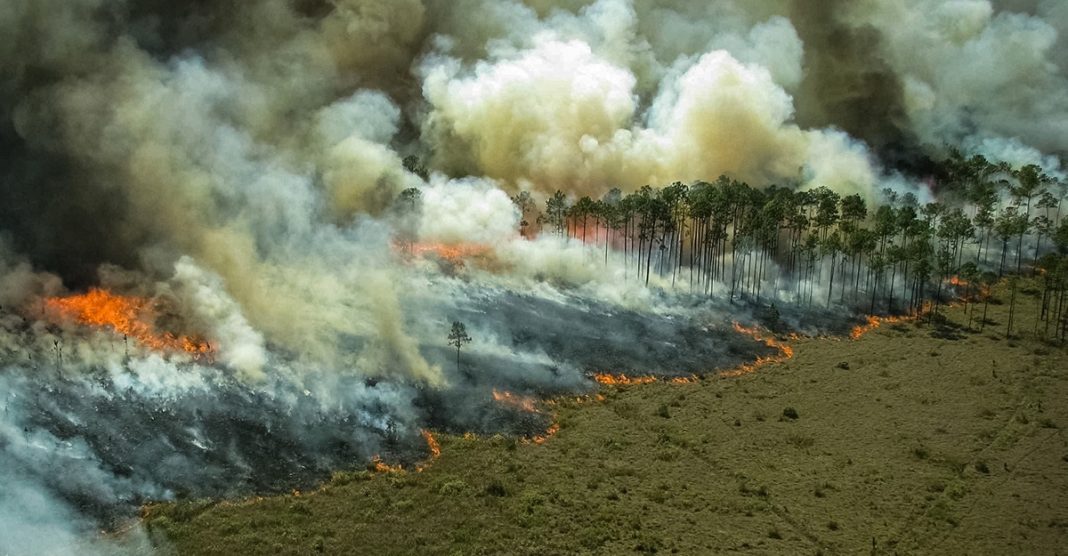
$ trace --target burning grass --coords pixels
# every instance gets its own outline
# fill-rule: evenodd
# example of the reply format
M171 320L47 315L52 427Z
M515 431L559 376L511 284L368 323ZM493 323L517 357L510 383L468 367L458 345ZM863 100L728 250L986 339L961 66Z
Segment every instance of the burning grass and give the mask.
M360 551L370 553L633 553L639 546L686 554L728 553L743 547L760 553L848 553L871 549L874 536L878 551L918 553L1053 553L1064 541L1063 517L1057 511L1064 484L1064 453L1054 430L1042 426L1068 420L1061 400L1068 392L1065 350L1020 340L1016 347L977 333L951 342L918 330L916 335L865 334L856 342L822 338L805 340L786 369L773 365L735 380L702 380L681 392L662 380L637 388L615 388L599 403L580 403L597 397L550 399L559 426L526 441L497 437L441 437L442 457L425 473L399 478L366 473L361 479L328 484L322 491L257 499L255 503L201 507L196 501L157 507L145 513L149 531L162 533L183 553L299 553ZM976 405L1016 408L996 417L978 415ZM942 352L940 371L930 372L930 351ZM948 309L945 316L961 323L967 318L960 309ZM901 386L889 391L880 386L889 375ZM834 363L853 361L851 373L842 373ZM996 357L999 379L991 379L991 357ZM993 306L991 315L1002 318L1008 308ZM656 418L661 406L670 410L670 418ZM757 337L785 342L756 329ZM306 503L310 514L294 511Z
M520 411L528 413L540 413L537 407L538 401L535 397L518 395L511 392L494 389L492 395L495 402L504 406Z
M183 336L157 330L155 324L158 312L154 301L150 299L119 295L96 287L83 294L45 299L45 310L56 320L69 320L85 326L108 328L152 350L166 352L185 352L196 358L210 358L213 351L209 343L189 336Z
M739 333L748 336L770 348L777 350L777 355L760 357L755 361L721 373L718 375L724 378L735 378L753 373L763 366L788 360L794 357L795 353L793 347L784 341L777 339L774 335L755 327L747 327L735 322L732 327ZM796 340L798 336L794 335L790 338Z
M598 383L605 386L628 386L650 384L658 381L658 378L654 376L629 377L625 374L598 373L593 375L593 379Z
M464 260L489 256L492 252L492 248L486 245L471 243L458 243L454 244L426 242L422 243L416 243L406 246L409 253L416 257L433 257L454 264L462 264Z

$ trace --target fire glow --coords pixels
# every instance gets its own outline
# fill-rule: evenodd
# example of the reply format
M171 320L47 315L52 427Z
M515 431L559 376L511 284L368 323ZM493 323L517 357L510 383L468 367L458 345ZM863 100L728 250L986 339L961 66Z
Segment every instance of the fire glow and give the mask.
M400 473L404 471L403 466L399 464L395 465L390 465L384 462L379 455L374 455L369 466L371 470L377 473Z
M850 339L857 340L866 334L880 327L885 324L890 324L902 322L909 320L909 317L900 317L892 316L888 317L868 316L865 324L859 325L853 328L850 334Z
M657 382L657 378L652 376L630 377L624 374L596 373L593 377L595 381L602 385L609 386L621 386L642 385Z
M502 405L510 407L528 413L538 413L537 400L533 397L517 395L511 392L505 391L501 391L494 389L492 393L494 401Z
M786 343L766 334L756 327L746 327L736 322L733 325L735 331L748 336L768 347L776 349L779 353L773 356L760 357L753 363L744 364L737 368L720 373L720 377L733 378L749 374L768 364L779 363L791 359L794 355L794 348Z
M535 436L530 438L530 442L536 445L540 445L545 443L548 439L556 435L560 428L559 423L553 422L549 427L544 434Z
M481 244L473 244L415 243L409 247L409 251L413 256L422 257L427 257L432 256L455 264L467 259L486 255L491 251L489 247Z
M423 429L420 432L426 442L429 453L429 459L419 464L415 468L417 472L422 472L430 466L441 454L440 444L432 433L429 430Z
M212 351L210 344L185 336L180 336L167 332L158 332L154 325L156 310L151 299L118 295L98 288L93 288L84 294L46 299L45 306L49 312L72 320L80 324L97 327L109 327L117 333L134 340L148 348L158 351L183 352L191 354L194 358L209 357Z

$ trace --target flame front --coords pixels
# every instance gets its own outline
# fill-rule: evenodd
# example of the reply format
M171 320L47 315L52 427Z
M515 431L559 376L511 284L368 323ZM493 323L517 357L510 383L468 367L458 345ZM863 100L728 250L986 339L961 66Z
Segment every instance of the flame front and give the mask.
M407 247L411 255L421 257L433 256L451 263L456 264L460 263L469 258L488 255L491 251L490 247L481 244L469 243L450 244L442 243L414 243Z
M511 392L494 389L492 393L494 399L497 403L511 407L527 413L538 413L537 400L533 397L517 395Z
M792 346L773 337L765 335L758 327L746 327L736 322L732 325L736 332L749 336L755 340L762 343L768 347L776 349L779 353L774 356L760 357L753 363L744 364L737 368L721 373L720 376L731 378L742 376L754 372L761 367L768 364L779 363L791 359L794 355L794 350Z
M560 429L559 423L553 422L543 435L538 435L531 438L530 441L537 445L543 444L550 438L554 436Z
M370 464L370 469L377 473L400 473L404 471L403 466L399 464L395 465L390 465L384 462L379 455L374 455Z
M885 324L889 324L903 322L910 319L906 317L888 316L890 317L868 316L865 324L859 325L853 328L850 334L850 338L854 340L860 339L864 335L880 327Z
M592 376L596 382L603 385L618 386L641 385L657 382L657 378L652 376L630 377L624 374L598 373Z
M427 444L431 460L437 459L441 454L441 449L439 443L431 432L424 429L421 433Z
M45 299L45 307L49 312L75 321L84 325L100 327L110 327L117 333L133 339L152 350L183 352L191 354L196 358L211 354L211 345L185 336L178 336L168 332L159 332L154 328L155 309L150 299L118 295L98 288L93 288L85 294Z

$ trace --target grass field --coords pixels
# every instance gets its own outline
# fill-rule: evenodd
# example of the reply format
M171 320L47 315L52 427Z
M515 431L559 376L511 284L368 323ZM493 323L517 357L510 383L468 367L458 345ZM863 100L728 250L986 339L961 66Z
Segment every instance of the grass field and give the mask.
M796 356L737 378L712 377L689 384L660 383L604 388L604 401L561 400L544 409L555 413L559 431L542 445L503 438L440 437L441 455L422 472L378 473L364 471L341 473L316 492L229 502L190 501L146 507L144 523L181 554L616 554L645 553L858 554L1055 554L1068 548L1068 351L1032 338L1036 297L1026 293L1018 298L1018 338L1005 338L1006 306L991 305L985 332L968 331L963 307L948 309L944 324L889 323L856 340L804 339L792 342Z

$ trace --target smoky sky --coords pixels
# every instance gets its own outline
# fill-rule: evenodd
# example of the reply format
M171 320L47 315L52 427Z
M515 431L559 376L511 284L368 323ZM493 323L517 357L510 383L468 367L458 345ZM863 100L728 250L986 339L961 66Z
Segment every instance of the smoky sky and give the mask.
M1063 40L1044 45L1046 29L1056 38L1062 11L1047 2L973 2L942 16L936 3L904 0L882 5L887 17L864 16L864 7L845 2L783 1L755 7L724 1L701 7L670 1L535 2L303 1L261 0L254 2L79 2L13 2L0 19L6 37L0 44L0 141L1 229L36 263L78 285L91 283L100 262L134 266L144 245L172 242L173 231L142 220L143 203L129 200L142 177L123 167L122 146L105 154L85 143L116 141L105 131L117 125L137 87L120 90L107 82L146 79L140 68L172 73L178 60L198 60L228 80L241 80L232 102L257 101L270 116L226 113L233 107L221 108L218 124L234 127L277 152L267 156L297 158L319 189L330 189L321 160L295 147L316 111L360 90L382 91L401 112L390 133L374 140L399 156L418 154L435 170L501 179L510 188L576 187L579 192L606 190L622 177L599 167L631 157L635 179L711 179L713 171L751 176L759 184L788 177L805 158L782 154L798 148L793 138L753 143L762 155L726 157L714 164L689 168L667 160L672 155L629 142L600 157L595 150L576 160L588 169L579 175L531 172L546 159L519 164L524 157L553 157L555 142L595 136L604 150L611 139L599 127L641 125L641 107L651 107L670 87L677 68L714 48L723 48L746 63L771 68L775 82L791 94L797 123L804 129L838 128L867 148L881 170L923 175L943 147L971 136L1018 141L1041 150L1064 153L1063 137L1039 120L1064 104L1062 91L1033 108L1033 127L1020 120L1023 99L989 100L952 98L947 106L918 107L926 68L911 67L900 51L908 46L890 18L895 14L961 19L946 29L944 41L983 40L984 33L1035 44L1016 53L1052 62ZM449 65L451 81L486 75L492 67L539 48L530 37L589 43L595 57L634 75L635 109L597 116L604 98L569 105L586 130L517 134L514 147L528 152L479 153L480 144L497 141L479 126L545 125L542 119L515 119L525 108L509 98L490 99L479 110L511 110L511 121L449 114L440 94L427 98L432 70ZM399 180L379 172L357 178L375 182L383 194L350 202L346 214L381 209ZM776 73L774 57L787 58L791 33L799 40L801 80L796 84ZM1037 98L1063 84L1063 75L1038 62L1045 75L1032 75ZM145 118L174 119L193 107L160 105ZM753 30L781 16L787 23L761 36ZM1009 95L996 80L975 96ZM716 150L719 136L700 136L698 147ZM182 185L178 178L152 194L164 194ZM122 139L145 141L143 128ZM940 95L939 84L927 82L932 94Z

